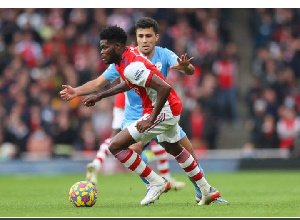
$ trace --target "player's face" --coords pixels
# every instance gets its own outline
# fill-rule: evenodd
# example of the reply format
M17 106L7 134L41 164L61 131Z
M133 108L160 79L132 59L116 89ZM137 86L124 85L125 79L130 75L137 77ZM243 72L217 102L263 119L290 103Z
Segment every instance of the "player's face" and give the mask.
M116 59L116 55L115 48L114 44L109 42L106 40L101 40L100 43L100 52L102 60L106 63L104 64L110 64L114 63Z
M155 33L152 27L150 28L146 28L144 29L140 28L136 30L136 34L138 47L139 51L143 53L144 55L148 56L153 54L154 52L154 48L159 37L159 35Z

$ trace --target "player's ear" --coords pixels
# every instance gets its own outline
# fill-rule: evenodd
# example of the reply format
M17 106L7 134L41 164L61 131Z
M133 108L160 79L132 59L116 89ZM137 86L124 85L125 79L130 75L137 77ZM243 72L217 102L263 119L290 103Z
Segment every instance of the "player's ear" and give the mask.
M160 36L158 35L160 34L156 34L156 41L155 39L156 43L158 41Z
M120 51L121 49L121 44L117 42L116 44L115 42L115 49L116 51Z

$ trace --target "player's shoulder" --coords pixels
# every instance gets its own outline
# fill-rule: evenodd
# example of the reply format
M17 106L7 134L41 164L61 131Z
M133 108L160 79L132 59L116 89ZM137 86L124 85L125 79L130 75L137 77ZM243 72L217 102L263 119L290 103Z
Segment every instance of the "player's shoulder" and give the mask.
M144 62L139 60L135 60L135 61L130 63L126 68L126 72L129 72L134 71L132 72L139 70L141 68L145 68L145 64Z
M159 46L155 46L155 52L160 53L169 53L176 54L174 52L167 48Z
M160 57L160 59L176 59L177 57L177 56L174 52L169 49L164 47L156 46L155 48L155 52L157 57Z
M132 45L131 46L127 46L127 49L130 54L132 54L136 56L140 56L141 54L137 47Z
M140 60L138 59L143 60L148 58L140 52L136 46L129 46L127 47L128 53L131 55L129 55L132 61L133 60Z
M132 62L125 68L124 72L124 76L132 83L139 81L143 79L146 79L148 75L145 73L149 73L150 71L146 66L144 62L138 61L134 61L136 62Z

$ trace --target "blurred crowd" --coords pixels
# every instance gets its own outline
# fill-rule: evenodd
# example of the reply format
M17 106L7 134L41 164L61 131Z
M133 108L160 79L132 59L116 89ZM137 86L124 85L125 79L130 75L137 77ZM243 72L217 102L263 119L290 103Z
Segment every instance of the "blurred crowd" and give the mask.
M192 63L195 67L195 74L187 77L175 70L170 71L168 79L183 101L184 107L180 122L195 148L216 149L221 123L237 123L240 119L237 106L238 102L238 92L239 58L237 45L232 42L229 9L171 8L154 9L118 8L78 8L70 9L64 8L12 9L0 9L0 151L1 159L18 158L28 155L38 158L68 157L75 151L84 154L97 150L102 141L109 137L111 132L113 97L105 99L92 108L83 107L80 97L68 102L64 101L58 96L62 84L68 84L75 87L97 77L104 72L107 67L99 57L99 33L106 25L119 25L128 33L128 45L136 44L133 28L134 24L140 17L147 16L154 18L159 24L160 39L157 45L173 50L178 56L187 52L189 57L194 57ZM252 13L249 26L253 35L253 63L252 70L254 79L245 98L249 108L247 128L251 137L247 145L256 148L284 148L293 149L300 129L300 95L299 88L300 66L299 9L249 9Z
M249 120L246 125L250 135L250 141L244 146L247 148L274 148L287 149L291 156L300 157L300 144L299 140L300 128L300 48L300 9L281 9L277 8L275 9L252 9L249 22L253 39L253 46L254 50L252 64L253 81L246 95L246 101L248 109Z

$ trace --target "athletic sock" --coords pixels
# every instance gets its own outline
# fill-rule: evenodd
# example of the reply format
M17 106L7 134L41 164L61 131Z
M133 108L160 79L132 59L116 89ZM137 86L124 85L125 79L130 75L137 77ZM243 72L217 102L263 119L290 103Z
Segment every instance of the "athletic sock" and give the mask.
M202 174L196 162L190 153L185 149L183 149L181 153L175 157L179 164L190 178L194 181L200 189L202 193L205 192L209 192L210 188L210 186L207 182L205 178Z
M93 164L96 166L96 170L98 171L100 170L103 163L107 156L109 156L111 154L109 150L108 149L110 142L112 138L107 138L100 146L97 152L96 158L93 160Z
M150 167L146 165L138 154L129 148L123 150L118 153L114 155L123 165L140 176L144 178L151 184L162 184L164 181L164 179L153 171Z
M153 141L152 141L150 145L150 149L153 153L155 157L155 160L157 165L157 169L162 177L163 177L167 180L170 181L171 178L170 171L169 163L167 159L168 154L164 148L160 145Z
M196 193L199 197L202 197L202 193L200 189L194 180L190 177L189 178L190 180L194 186ZM203 177L205 177L205 174L203 169L200 164L199 162L198 165L198 166L201 172Z

